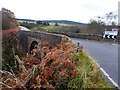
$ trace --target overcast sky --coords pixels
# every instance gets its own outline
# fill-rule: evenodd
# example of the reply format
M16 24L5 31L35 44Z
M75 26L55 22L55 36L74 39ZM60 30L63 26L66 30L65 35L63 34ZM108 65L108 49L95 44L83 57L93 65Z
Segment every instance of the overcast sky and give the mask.
M96 16L101 16L112 11L118 11L118 4L119 0L0 0L0 10L3 7L10 10L15 13L16 18L28 19L43 20L68 20L81 22L86 23L88 23L90 19Z

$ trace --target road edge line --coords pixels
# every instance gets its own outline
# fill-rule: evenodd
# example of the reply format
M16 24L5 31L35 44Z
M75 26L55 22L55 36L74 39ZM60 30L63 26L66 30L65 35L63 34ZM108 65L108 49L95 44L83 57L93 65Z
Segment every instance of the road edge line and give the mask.
M93 61L98 67L103 74L104 74L105 78L107 78L112 85L119 90L120 90L120 88L118 84L113 80L105 70L101 67L100 66L90 55L88 55L91 60L93 60Z

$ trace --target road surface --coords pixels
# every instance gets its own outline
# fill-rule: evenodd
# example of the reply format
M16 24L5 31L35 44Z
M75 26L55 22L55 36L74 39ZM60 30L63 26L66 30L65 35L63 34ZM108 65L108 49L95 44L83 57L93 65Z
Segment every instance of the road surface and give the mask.
M74 38L71 38L71 39L76 45L79 41L80 45L82 45L84 49L92 58L96 60L96 61L107 73L118 85L118 47L120 47L120 46L116 44L102 43L96 41L86 40Z
M30 31L27 27L23 26L19 26L20 30L26 31Z

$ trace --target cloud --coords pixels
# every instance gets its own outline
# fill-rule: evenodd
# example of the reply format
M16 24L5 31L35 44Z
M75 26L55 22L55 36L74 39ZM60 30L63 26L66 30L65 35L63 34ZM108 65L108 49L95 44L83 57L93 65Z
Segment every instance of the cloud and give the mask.
M100 15L103 15L111 11L113 11L117 10L118 6L118 0L1 0L0 3L0 8L4 7L8 9L9 9L15 13L16 17L21 18L41 19L58 19L71 20L83 22L87 22L91 19L89 18Z

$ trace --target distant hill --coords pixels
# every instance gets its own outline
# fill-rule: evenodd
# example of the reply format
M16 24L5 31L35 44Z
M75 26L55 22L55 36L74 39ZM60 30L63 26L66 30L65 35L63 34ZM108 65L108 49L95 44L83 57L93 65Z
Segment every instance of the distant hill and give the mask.
M87 25L84 23L78 22L66 20L41 20L44 21L57 23L68 24L81 25Z
M22 19L16 18L17 20L26 21L33 21L33 22L38 20L26 19Z
M72 21L66 20L38 20L26 19L18 19L17 17L17 20L30 21L36 21L47 22L60 23L64 24L68 24L81 25L87 25L87 24L79 22Z

